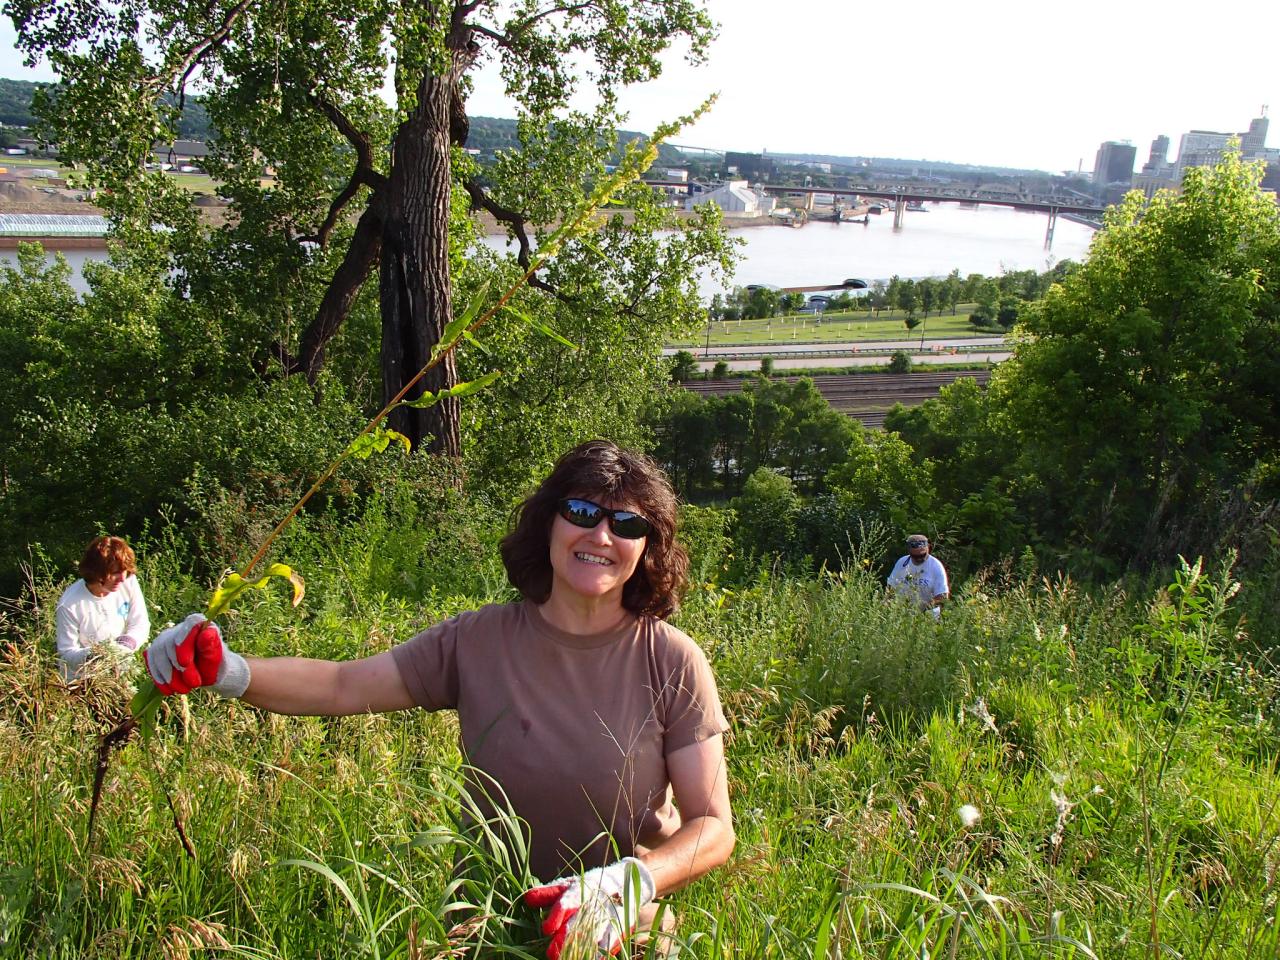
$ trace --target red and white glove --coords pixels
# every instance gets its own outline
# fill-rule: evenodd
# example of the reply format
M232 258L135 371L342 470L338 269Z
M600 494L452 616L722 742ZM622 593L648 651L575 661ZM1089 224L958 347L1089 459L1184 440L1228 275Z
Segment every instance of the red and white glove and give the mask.
M558 960L567 941L579 941L594 945L604 955L617 955L621 949L624 939L635 930L640 910L653 901L656 893L655 883L649 869L635 857L627 857L607 866L590 870L579 876L563 877L528 891L522 896L526 905L536 908L551 908L542 925L542 932L551 938L547 951L548 960Z
M240 697L249 685L249 667L244 658L229 650L222 640L219 628L201 614L192 613L182 623L161 632L143 653L148 672L162 695L185 694L202 686L208 686L224 697Z

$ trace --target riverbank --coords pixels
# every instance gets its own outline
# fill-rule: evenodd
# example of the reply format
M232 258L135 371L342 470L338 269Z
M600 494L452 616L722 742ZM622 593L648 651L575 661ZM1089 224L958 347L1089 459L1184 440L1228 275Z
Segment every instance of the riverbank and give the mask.
M101 208L85 201L69 202L63 198L46 202L0 202L0 214L15 214L49 216L84 215L105 215ZM67 238L43 236L0 237L0 249L14 249L19 242L40 242L46 249L101 248L106 244L101 238ZM769 217L749 217L726 214L724 220L726 228L733 230L770 226L787 226ZM474 215L482 235L494 237L506 236L507 227L486 211L481 211ZM218 226L226 222L228 207L214 203L196 203L202 219L211 226ZM614 208L608 211L609 216L621 215L626 224L634 223L634 213L629 209ZM693 219L693 213L681 210L673 212L678 220ZM97 243L69 243L69 239L79 240L92 239Z
M727 213L723 215L726 229L734 230L761 227L790 226L788 224L766 216L744 216ZM505 236L507 227L486 211L480 211L475 217L485 236ZM627 208L610 208L603 212L608 216L621 215L625 224L634 223L634 212ZM676 210L672 213L681 221L693 219L695 215L692 211Z

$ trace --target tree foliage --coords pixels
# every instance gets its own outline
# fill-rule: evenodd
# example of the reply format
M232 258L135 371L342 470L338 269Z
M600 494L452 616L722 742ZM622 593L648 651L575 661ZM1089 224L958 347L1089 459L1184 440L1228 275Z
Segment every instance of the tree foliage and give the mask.
M90 0L11 0L6 6L26 55L46 58L63 79L56 103L43 99L46 132L107 196L123 242L132 249L163 247L174 259L177 281L196 296L213 297L255 319L258 363L317 381L345 323L368 324L366 282L376 276L381 398L393 396L426 362L453 315L455 297L483 289L483 277L470 276L468 212L482 209L509 228L521 266L528 266L531 248L582 202L616 143L618 88L658 75L660 54L679 38L698 60L712 35L710 21L695 0L663 0L639 5L613 0L563 6L527 0L506 6L493 0L433 0L429 3L244 0L109 5ZM198 93L218 134L208 166L235 208L226 228L207 238L172 182L143 166L153 144L173 139L181 101L189 91ZM504 80L519 109L519 150L502 153L484 175L460 152L468 134L466 99L474 66L490 57L500 60ZM418 443L456 455L461 449L462 425L456 399L423 410L401 408L392 425ZM636 269L627 294L670 308L683 279L709 260L683 262L673 279ZM576 296L542 274L532 280L542 297L527 310L552 315ZM451 354L409 396L457 382L457 366ZM568 110L569 99L587 76L600 101L589 115ZM575 277L586 277L601 261L584 246ZM394 78L394 102L382 99L387 73ZM680 326L685 319L656 309L662 323ZM723 262L723 246L712 249L709 262Z
M1014 360L998 369L992 384L997 427L1016 442L1018 483L1044 538L1120 562L1197 551L1233 540L1245 515L1240 498L1254 499L1276 459L1280 408L1280 223L1274 203L1258 190L1259 169L1231 153L1215 168L1190 171L1180 195L1159 194L1148 206L1135 194L1109 214L1106 229L1094 242L1088 262L1051 289L1022 319L1030 340L1018 347Z

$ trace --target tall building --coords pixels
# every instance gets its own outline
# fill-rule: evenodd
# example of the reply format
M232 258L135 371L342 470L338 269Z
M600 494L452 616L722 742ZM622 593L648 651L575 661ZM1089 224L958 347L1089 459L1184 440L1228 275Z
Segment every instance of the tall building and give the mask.
M1177 159L1171 162L1167 160L1170 139L1162 134L1152 141L1148 159L1131 183L1149 198L1158 190L1179 188L1187 171L1194 167L1217 165L1232 139L1237 140L1242 157L1247 160L1263 160L1270 164L1280 163L1280 150L1266 148L1269 123L1264 105L1261 116L1251 120L1247 131L1238 134L1194 129L1180 137ZM1103 152L1101 148L1098 156L1101 163Z
M1266 147L1269 124L1264 105L1261 116L1251 120L1247 131L1239 133L1224 133L1194 130L1182 136L1176 166L1176 180L1180 183L1187 170L1199 166L1211 166L1218 163L1231 140L1238 140L1242 158L1248 160L1263 160L1274 162L1279 152Z
M754 154L730 151L725 153L726 174L753 181L766 179L776 174L777 168L776 162L762 154Z
M1093 178L1094 193L1102 199L1112 195L1122 195L1132 184L1137 149L1132 144L1125 142L1107 141L1101 144L1096 155Z
M1265 115L1266 108L1263 107L1263 116L1251 120L1248 131L1240 135L1242 156L1246 158L1260 156L1264 153L1266 140L1268 131L1269 121Z
M1175 165L1167 160L1170 143L1170 137L1160 134L1152 141L1148 158L1134 178L1133 188L1142 191L1147 198L1151 198L1158 190L1176 187L1178 182L1174 179Z
M1152 141L1148 159L1142 168L1144 172L1157 172L1169 164L1167 158L1171 139L1165 135L1159 135Z
M1212 166L1218 163L1228 144L1237 134L1198 130L1193 130L1181 136L1176 167L1175 180L1180 183L1188 170L1194 167Z

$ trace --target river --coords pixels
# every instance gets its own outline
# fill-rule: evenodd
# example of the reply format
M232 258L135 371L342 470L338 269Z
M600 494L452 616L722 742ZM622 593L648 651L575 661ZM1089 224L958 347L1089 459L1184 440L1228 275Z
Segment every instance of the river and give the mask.
M782 287L838 284L847 279L886 280L895 275L904 278L943 276L958 268L962 276L974 273L995 276L1007 271L1030 269L1044 271L1063 259L1084 260L1095 230L1059 218L1052 249L1045 250L1046 215L990 205L963 208L954 203L928 203L923 211L906 211L902 229L894 231L891 208L878 216L869 216L867 224L812 222L799 229L770 224L730 230L742 243L734 285L761 283ZM701 294L706 301L723 287L705 276L698 282ZM502 250L504 239L490 236L485 243Z
M1044 270L1063 259L1084 260L1094 233L1090 228L1059 219L1052 250L1044 250L1046 215L993 206L962 208L953 203L929 203L924 212L906 211L903 229L894 231L891 211L869 218L868 224L812 222L799 229L769 225L730 231L743 241L735 282L791 286L835 284L852 277L872 281L897 275L904 278L944 275L957 268L962 276L971 273L997 275L1006 270ZM106 250L70 250L63 252L74 271L73 283L79 291L85 289L81 274L85 261L105 259ZM721 287L705 278L699 285L707 300ZM0 262L14 263L15 251L0 249ZM491 237L484 241L501 249L504 239Z
M1029 269L1044 271L1062 259L1084 260L1094 233L1091 228L1059 219L1051 251L1043 248L1047 221L1046 215L993 206L962 208L953 203L930 204L921 212L905 211L903 228L894 231L891 209L860 223L812 222L800 228L756 227L732 232L745 241L735 281L740 284L763 283L784 286L835 284L849 278L884 281L895 275L904 278L943 276L957 268L963 276L973 272L994 276L1006 271Z
M1051 250L1043 250L1047 216L998 206L962 207L952 204L927 204L922 212L906 210L901 230L894 230L892 210L867 218L867 223L809 223L799 229L766 226L732 231L745 241L735 283L770 283L779 287L841 283L846 279L885 280L896 275L905 278L944 276L957 268L962 276L973 273L994 276L1009 270L1046 270L1061 260L1084 260L1093 237L1093 229L1059 219ZM717 292L708 287L703 294Z

